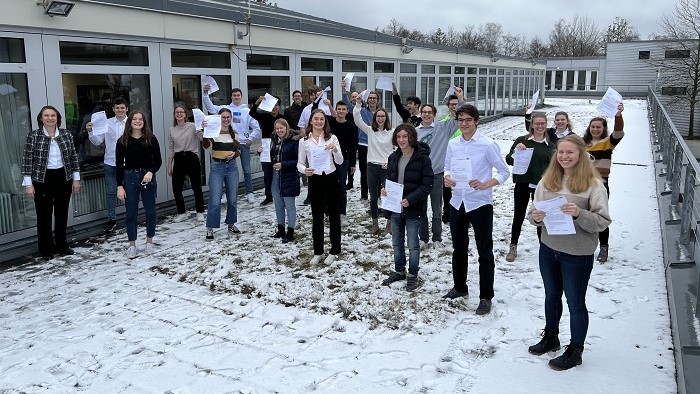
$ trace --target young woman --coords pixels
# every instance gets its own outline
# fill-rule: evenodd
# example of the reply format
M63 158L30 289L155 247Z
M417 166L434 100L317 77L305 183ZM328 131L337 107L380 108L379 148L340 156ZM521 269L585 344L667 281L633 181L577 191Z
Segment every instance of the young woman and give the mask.
M367 137L368 144L367 163L367 179L370 201L370 209L372 220L372 226L370 232L378 235L380 231L378 221L378 199L380 189L384 187L386 176L386 166L388 158L393 150L392 140L393 132L388 112L382 108L378 109L374 113L371 126L364 122L362 115L362 108L360 103L356 102L353 111L354 120L359 129L363 131ZM390 230L390 221L387 221L387 230Z
M568 113L561 111L555 114L554 123L554 127L548 128L546 131L549 139L555 146L558 140L568 135L573 133L573 127L569 118ZM531 120L533 116L533 113L525 115L525 127L528 132L531 130ZM529 104L526 108L527 109L531 108Z
M71 255L75 252L69 248L66 237L69 202L72 192L78 192L80 188L79 161L71 133L61 128L62 118L57 109L51 106L44 106L36 117L39 128L27 134L23 157L23 164L22 168L23 180L22 184L30 198L34 199L37 223L38 248L43 260L50 260L55 253L62 255ZM52 234L52 215L54 222L54 234Z
M204 206L201 179L201 167L199 157L199 149L203 134L201 130L196 130L194 123L187 121L187 109L184 104L176 104L174 111L174 121L169 130L169 141L168 175L172 177L172 185L178 213L175 219L177 223L187 218L183 193L183 188L185 177L189 177L195 200L196 222L204 222Z
M293 139L294 135L285 119L279 119L274 122L274 132L271 143L271 164L273 169L271 189L275 208L277 223L277 231L272 237L282 238L282 243L293 242L296 222L296 198L300 193L300 175L296 167L299 156L299 142ZM287 227L285 233L285 212L287 217Z
M137 220L139 199L141 199L146 215L146 242L144 250L146 254L152 253L154 248L152 240L155 234L156 224L156 206L157 184L155 175L162 165L159 143L148 125L145 115L139 111L132 111L127 118L124 133L119 139L116 146L117 198L125 202L126 212L126 226L129 244L127 251L127 257L131 259L137 257L138 253L135 243L137 238Z
M509 251L506 257L506 261L513 262L517 256L517 246L529 201L533 198L535 189L548 165L556 147L547 137L547 118L545 113L532 113L531 128L527 134L516 139L506 157L507 164L514 165L516 152L524 152L531 148L533 153L527 171L523 174L513 174L514 190L514 210ZM542 229L538 228L537 233L539 238Z
M361 200L366 201L368 197L368 175L367 171L368 155L368 135L362 130L358 130L357 153L357 157L360 174L360 182ZM371 91L367 97L367 107L361 107L361 116L352 113L356 119L361 117L367 124L371 124L375 113L379 108L379 94L375 91ZM346 94L344 98L349 108L353 108L357 104L362 105L362 96L354 91L346 101ZM352 173L348 178L348 186L352 186L354 180ZM345 87L343 83L343 91L345 91Z
M221 199L225 190L226 195L227 209L225 222L228 226L228 235L239 234L240 230L234 225L237 221L237 194L239 179L238 167L235 159L240 156L240 140L238 134L232 126L232 111L226 107L218 111L221 118L221 125L220 134L213 138L207 138L203 140L202 145L205 149L211 148L211 160L209 180L209 187L208 208L206 222L206 240L214 240L213 229L220 227L221 215Z
M620 102L614 122L614 129L612 135L608 135L607 119L600 117L593 118L589 123L584 135L583 139L586 144L588 152L593 159L593 164L601 176L609 197L609 184L608 179L611 167L612 154L614 149L624 136L624 121L622 115L624 107ZM609 229L606 228L599 234L600 250L596 260L602 263L607 262L609 249Z
M433 185L433 174L432 163L429 156L430 148L426 143L418 142L417 132L414 126L408 123L403 123L394 130L391 142L399 148L388 157L387 174L387 180L393 181L403 185L403 193L401 202L402 212L392 212L391 216L392 228L392 240L394 255L394 272L382 282L382 285L389 285L394 282L406 279L406 291L414 291L418 286L419 256L420 251L419 240L420 219ZM409 259L408 276L406 272L406 259L404 243L406 235L409 251ZM381 192L382 196L387 196L386 188L382 188Z
M556 153L536 189L534 202L544 201L563 196L567 202L561 206L561 212L572 217L575 230L575 234L561 235L550 235L547 227L542 225L547 213L532 207L528 217L531 223L542 228L542 232L539 255L539 265L545 291L545 315L546 323L541 341L535 345L529 347L529 353L540 355L560 348L558 333L559 322L562 314L562 292L566 295L570 318L571 340L564 353L548 362L551 368L558 370L569 369L582 363L581 355L588 327L589 319L585 301L587 286L593 266L593 257L598 241L598 233L606 228L611 222L608 211L608 200L603 183L588 154L584 140L574 134L559 140Z
M305 138L299 141L297 169L308 177L310 200L312 211L312 232L314 255L310 262L313 266L321 261L324 251L324 207L327 205L330 230L331 251L324 261L326 265L332 264L337 258L341 251L341 238L338 184L339 180L336 165L342 164L344 160L337 137L331 134L330 127L322 110L318 109L312 111Z

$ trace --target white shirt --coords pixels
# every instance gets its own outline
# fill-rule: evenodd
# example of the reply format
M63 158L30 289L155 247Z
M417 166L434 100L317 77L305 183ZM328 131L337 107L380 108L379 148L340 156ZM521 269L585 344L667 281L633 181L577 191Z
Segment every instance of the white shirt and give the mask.
M555 134L559 139L563 138L568 135L572 133L567 127L566 129L560 132L559 131L555 129Z
M327 171L326 174L333 173L336 169L335 164L341 165L344 160L337 137L335 135L331 135L331 137L327 142L324 138L323 134L321 134L317 142L312 134L307 138L303 138L299 140L298 159L297 168L299 172L303 174L307 168L307 157L311 157L311 149L322 147L334 143L336 148L332 151L332 159L330 165L330 171ZM314 170L314 175L322 175L323 172Z
M309 121L312 110L313 103L308 105L302 110L302 111L299 122L298 122L297 126L300 130L304 130L307 126ZM326 115L331 116L330 110L325 108L319 108L323 110Z
M471 164L472 178L485 182L493 178L500 184L504 183L510 175L510 171L501 154L498 144L492 139L482 134L477 130L470 140L466 140L462 137L451 139L448 144L446 153L444 174L445 178L450 175L452 157L469 157ZM458 210L463 203L466 211L469 212L482 206L492 204L493 202L492 188L478 190L468 187L454 187L450 202L451 206ZM494 167L497 172L496 176L492 176Z
M116 166L116 144L119 138L123 135L126 121L126 116L122 121L115 117L107 119L108 126L108 130L105 134L95 135L91 132L87 134L92 144L97 146L105 142L105 150L104 163L111 166Z

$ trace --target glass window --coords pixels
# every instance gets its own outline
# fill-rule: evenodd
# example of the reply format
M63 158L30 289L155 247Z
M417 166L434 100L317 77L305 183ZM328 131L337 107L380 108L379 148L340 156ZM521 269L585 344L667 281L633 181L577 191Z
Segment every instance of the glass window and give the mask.
M590 90L596 90L597 88L597 71L591 71L590 82Z
M367 77L365 76L355 76L353 79L351 86L352 91L358 92L362 92L362 91L367 89Z
M688 58L690 57L690 50L666 50L665 53L665 58L671 59Z
M486 75L487 73L487 69L485 68L479 68L478 71L479 74L482 75Z
M434 74L435 72L435 66L433 65L421 65L421 73L426 74Z
M231 68L230 54L226 52L206 51L183 49L171 49L171 62L173 67L209 68Z
M111 102L118 97L122 97L127 100L129 110L138 110L143 111L150 125L152 124L149 75L119 74L62 74L64 98L64 127L73 134L81 170L81 192L73 196L75 216L96 212L106 209L105 204L105 188L103 166L105 148L104 144L97 146L90 142L85 126L89 122L92 112L106 111L108 117L114 117ZM168 141L158 141L163 145Z
M566 90L573 90L574 88L574 76L575 72L573 70L569 70L566 74L567 74L566 79Z
M442 74L451 74L452 72L452 67L450 66L441 66L443 65L439 66L439 73Z
M563 71L560 70L555 72L555 77L554 90L562 90L563 84Z
M24 43L23 39L17 38L0 38L0 62L5 63L25 63L26 61L24 47Z
M399 94L405 104L407 97L412 96L416 96L417 90L416 91L417 85L417 77L399 77Z
M467 70L468 74L477 74L477 68L473 67L468 67Z
M438 98L442 99L445 95L447 91L452 85L452 78L450 77L441 76L440 78L439 76Z
M586 88L586 71L584 70L579 70L578 73L577 78L578 76L577 85L577 90L585 90Z
M455 66L454 73L457 74L462 75L466 73L466 68L461 66Z
M255 103L259 96L263 96L267 93L279 97L281 101L280 106L282 110L290 105L290 80L288 76L247 76L248 100L249 103Z
M496 69L491 68L487 71L489 71L488 73L491 75L495 75L496 73Z
M61 41L59 44L61 63L64 64L109 65L144 66L148 66L148 50L146 47L92 43L68 42Z
M546 71L545 78L545 90L551 90L551 76L552 72L550 71Z
M12 93L0 95L0 131L0 143L2 147L3 164L0 168L0 235L36 226L36 216L33 202L27 195L21 186L22 182L21 172L23 152L27 134L32 130L31 118L37 115L30 113L27 79L26 74L18 73L0 73L0 85L6 86Z
M498 69L497 72L498 75L504 75L504 69Z
M421 97L424 103L435 103L435 77L421 77L421 93L420 97Z
M476 105L479 110L479 114L485 115L486 108L487 90L487 77L478 77L478 99Z
M394 73L394 63L382 62L374 62L374 72L377 73Z
M333 59L314 58L302 57L301 60L301 71L333 71Z
M466 81L465 98L466 102L474 104L476 99L476 77L467 77Z
M638 59L650 59L650 51L639 51L638 54Z
M367 62L365 61L346 60L342 60L342 71L345 72L367 72Z
M400 63L400 72L403 73L417 73L417 64Z
M252 70L289 70L289 57L287 56L268 55L256 54L249 53L246 55L247 69Z

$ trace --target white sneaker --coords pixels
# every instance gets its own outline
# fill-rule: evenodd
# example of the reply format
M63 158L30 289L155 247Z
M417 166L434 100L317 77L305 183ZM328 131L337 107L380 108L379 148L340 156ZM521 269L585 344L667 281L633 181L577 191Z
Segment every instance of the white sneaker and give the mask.
M182 213L184 214L178 214L174 217L173 222L181 222L188 218L188 214L186 213Z
M129 259L133 259L137 257L138 253L137 249L135 245L131 245L133 246L129 246L126 252L126 254Z
M201 223L205 221L205 218L203 213L197 213L196 216L196 222Z
M314 255L312 259L310 260L310 264L312 265L316 265L320 263L323 256L324 255Z
M349 224L349 222L346 215L341 214L340 216L341 220L341 226L343 227L347 227Z
M148 255L151 255L154 251L155 250L154 245L152 242L147 242L145 245L144 249L144 253Z
M420 249L422 250L428 247L429 243L424 241L420 241Z
M255 202L255 195L252 193L248 193L247 196L247 200L249 204L254 204Z
M329 254L324 261L324 265L329 266L333 264L333 262L335 262L337 258L337 255L335 255Z
M433 248L436 249L442 249L443 247L443 243L440 241L434 241L433 244Z

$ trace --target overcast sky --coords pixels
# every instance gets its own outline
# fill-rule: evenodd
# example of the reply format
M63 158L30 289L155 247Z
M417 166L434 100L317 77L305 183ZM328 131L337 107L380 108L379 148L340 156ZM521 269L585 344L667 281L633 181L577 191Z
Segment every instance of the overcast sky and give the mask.
M526 36L528 40L538 36L546 41L556 21L562 18L570 22L574 15L587 16L595 19L599 29L604 30L611 24L616 16L629 20L639 33L641 39L648 39L649 34L660 30L659 24L662 13L671 14L676 1L670 0L640 2L640 0L628 0L550 1L541 0L519 1L509 0L487 1L483 0L469 1L441 1L355 0L340 2L324 0L270 0L280 7L336 21L370 29L385 27L391 18L395 18L409 29L417 29L425 33L440 27L444 30L450 25L460 32L467 25L477 26L490 22L502 24L503 32Z

